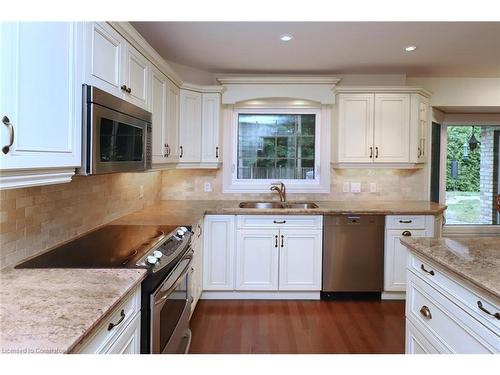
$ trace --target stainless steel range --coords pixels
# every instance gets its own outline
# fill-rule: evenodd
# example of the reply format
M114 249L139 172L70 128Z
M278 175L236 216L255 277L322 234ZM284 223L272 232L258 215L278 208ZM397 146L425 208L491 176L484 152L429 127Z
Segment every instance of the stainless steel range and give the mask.
M189 326L190 305L192 300L189 285L190 270L193 254L190 244L192 233L190 227L139 225L107 225L52 249L17 266L16 268L143 268L147 270L147 276L142 284L141 321L141 353L188 353L191 339L191 333Z

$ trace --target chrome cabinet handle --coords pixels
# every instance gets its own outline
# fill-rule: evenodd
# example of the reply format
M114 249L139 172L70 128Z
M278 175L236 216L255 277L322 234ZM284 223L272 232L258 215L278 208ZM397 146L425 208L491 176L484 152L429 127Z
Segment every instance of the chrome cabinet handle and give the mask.
M284 235L281 235L281 248L285 247L284 246Z
M425 305L421 307L420 312L424 317L428 319L432 319L432 315L429 308Z
M376 152L375 157L376 158L380 157L379 156L379 148L377 147L375 147Z
M122 309L120 313L121 316L117 323L109 323L108 327L108 331L110 331L115 327L119 325L124 319L126 315L123 309Z
M179 157L182 158L183 156L183 146L180 146L180 153Z
M216 150L216 155L215 153L216 158L219 158L219 148L217 145Z
M404 236L408 237L412 235L412 234L411 232L406 230L407 231L403 231L402 234Z
M278 235L275 235L275 248L279 247L278 246Z
M479 309L487 314L492 316L499 320L500 320L500 314L499 312L493 313L489 312L486 308L484 308L482 303L481 301L477 301L477 304Z
M286 222L286 220L276 221L278 220L273 220L273 223L276 224L285 224Z
M436 275L434 274L436 273L432 270L429 271L425 268L423 264L421 264L421 270L431 275L432 276Z
M10 147L13 145L14 141L14 128L10 121L10 120L7 116L3 116L2 121L2 123L6 126L9 131L9 143L2 148L2 152L5 154L6 154L10 151Z
M373 158L373 147L370 147L370 156L368 157Z

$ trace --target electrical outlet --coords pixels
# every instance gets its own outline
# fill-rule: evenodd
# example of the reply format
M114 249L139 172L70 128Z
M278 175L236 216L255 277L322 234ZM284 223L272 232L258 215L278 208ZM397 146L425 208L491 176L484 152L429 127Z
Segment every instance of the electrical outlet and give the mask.
M360 193L361 191L361 183L357 182L351 182L350 187L351 194L352 193Z
M204 185L204 192L212 192L212 186L210 182L205 182Z
M139 199L143 199L144 197L144 186L142 185L140 185L139 190Z
M343 183L342 192L346 193L350 192L350 186L349 182L345 182Z
M377 186L375 182L371 182L369 185L369 189L371 193L376 193L377 191Z

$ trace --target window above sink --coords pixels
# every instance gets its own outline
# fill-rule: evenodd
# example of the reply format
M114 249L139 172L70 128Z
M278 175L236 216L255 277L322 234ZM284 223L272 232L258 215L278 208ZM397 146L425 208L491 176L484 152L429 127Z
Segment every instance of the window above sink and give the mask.
M264 108L237 108L226 114L225 119L231 116L232 124L223 124L230 142L225 143L224 168L224 192L254 193L268 192L271 182L278 180L285 182L291 193L324 193L330 190L329 151L331 107L326 105L318 105L317 107L299 108L292 106L288 107L272 108L268 106Z

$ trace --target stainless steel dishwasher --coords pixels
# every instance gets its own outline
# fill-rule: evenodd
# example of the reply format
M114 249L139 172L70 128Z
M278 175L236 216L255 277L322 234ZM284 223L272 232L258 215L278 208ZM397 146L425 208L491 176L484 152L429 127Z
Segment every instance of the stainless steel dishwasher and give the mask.
M324 217L323 266L322 298L340 298L344 296L362 296L379 298L383 288L384 264L384 227L385 217L381 215L333 215Z

